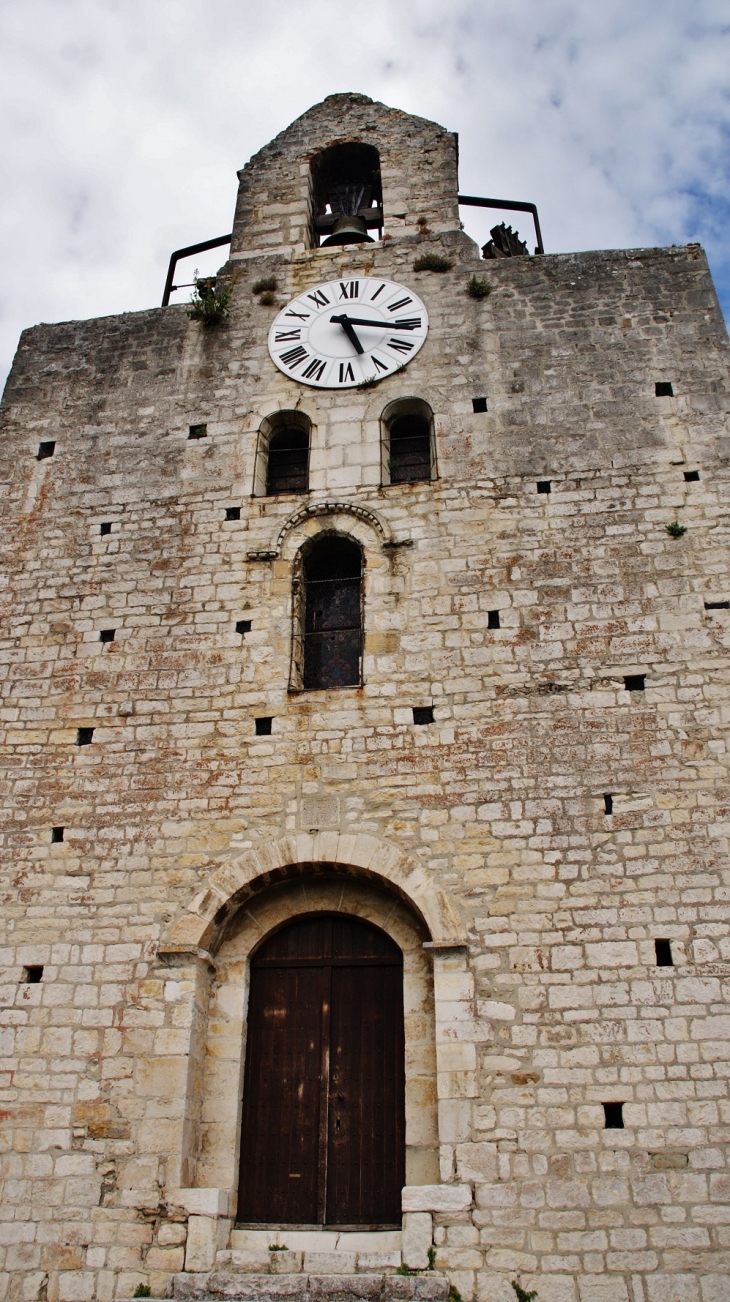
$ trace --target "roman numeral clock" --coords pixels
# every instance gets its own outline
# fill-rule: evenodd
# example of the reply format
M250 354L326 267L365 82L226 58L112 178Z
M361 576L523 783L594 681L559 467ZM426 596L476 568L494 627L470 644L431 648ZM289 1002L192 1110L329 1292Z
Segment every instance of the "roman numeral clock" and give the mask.
M271 326L268 339L269 352L276 366L285 374L301 383L323 388L348 388L392 374L415 356L427 339L428 317L425 306L414 292L392 281L373 278L359 279L326 282L302 293L281 310Z

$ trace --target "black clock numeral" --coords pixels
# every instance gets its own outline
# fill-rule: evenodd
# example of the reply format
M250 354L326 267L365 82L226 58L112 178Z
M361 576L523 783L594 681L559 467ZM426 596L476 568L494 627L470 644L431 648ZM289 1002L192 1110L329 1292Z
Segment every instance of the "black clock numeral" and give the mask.
M275 342L279 342L299 340L301 339L301 327L289 330L279 331L275 334Z
M359 297L359 281L357 280L347 282L340 282L340 299L353 299Z
M345 364L341 363L339 365L339 383L344 383L349 380L354 382L354 374L350 363Z
M318 289L313 292L308 294L307 297L314 302L316 306L321 307L329 305L330 301L322 290Z
M408 295L394 303L388 305L388 310L392 313L404 307L414 300Z
M381 293L385 287L386 282L383 282L371 297L370 302L374 301Z
M411 341L392 338L388 340L389 346L395 351L406 354L413 350L414 345Z
M400 330L411 330L420 329L423 320L419 317L414 317L412 318L404 318L396 319L393 325L394 328Z
M309 378L313 378L319 381L326 367L327 363L315 357L302 373L303 377Z
M280 355L280 360L292 370L302 361L307 359L309 355L304 347L300 345Z
M311 314L307 313L301 313L290 309L285 314L285 316L299 319L303 321L309 320Z
M386 371L389 369L387 365L380 360L375 354L371 354L371 358L376 368L381 371Z

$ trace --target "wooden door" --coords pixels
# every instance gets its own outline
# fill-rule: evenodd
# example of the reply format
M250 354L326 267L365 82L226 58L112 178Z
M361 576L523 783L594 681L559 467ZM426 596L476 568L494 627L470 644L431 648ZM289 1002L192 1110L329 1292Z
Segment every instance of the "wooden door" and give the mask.
M318 914L294 920L264 943L252 960L242 1124L238 1220L248 1223L355 1225L400 1225L405 1161L403 979L401 951L382 931L366 922L343 915Z

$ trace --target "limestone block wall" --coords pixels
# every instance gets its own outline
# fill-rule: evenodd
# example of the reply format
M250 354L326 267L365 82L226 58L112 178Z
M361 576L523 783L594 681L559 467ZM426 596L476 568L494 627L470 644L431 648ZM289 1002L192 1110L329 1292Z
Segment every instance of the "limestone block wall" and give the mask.
M205 988L228 915L222 881L247 854L265 865L272 844L293 846L276 868L334 860L370 881L403 859L458 921L464 947L433 957L439 1180L425 1167L407 1193L406 1214L431 1217L439 1261L467 1300L505 1302L516 1273L549 1302L719 1302L728 1270L728 1109L730 921L728 906L728 504L727 341L702 251L695 248L562 255L481 264L475 246L456 228L360 248L238 257L231 326L205 336L180 307L25 332L3 402L1 686L2 822L0 1298L70 1302L127 1296L139 1282L164 1292L191 1236L229 1231L220 1185L197 1185L206 1165L205 1040L212 1026ZM305 284L373 269L415 287L429 309L430 338L408 369L374 388L340 394L301 388L271 365L264 342L273 313ZM354 533L365 552L365 675L361 688L290 694L291 565L305 539L322 527ZM277 500L251 497L257 432L266 415L296 406L313 420L311 493ZM434 408L440 479L429 484L380 486L380 413L396 396L420 396ZM414 272L414 258L431 248L451 258L448 273ZM277 304L266 308L251 291L257 276L278 276ZM605 1129L603 1102L624 1102L624 1130ZM465 290L474 271L491 280L491 296L476 303ZM657 968L655 939L670 939L675 966ZM357 867L354 845L374 843L383 857ZM436 722L415 727L412 707L432 703ZM272 736L255 736L257 716L273 717ZM55 441L54 456L36 461L40 441ZM672 382L673 397L655 397L656 381ZM94 728L91 744L78 746L78 728ZM202 423L207 437L189 441L189 425Z

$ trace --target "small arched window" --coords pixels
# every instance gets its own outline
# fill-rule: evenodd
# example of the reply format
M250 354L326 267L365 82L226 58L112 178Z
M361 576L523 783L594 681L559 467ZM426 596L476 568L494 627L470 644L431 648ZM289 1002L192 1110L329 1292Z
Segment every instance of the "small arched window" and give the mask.
M437 477L435 435L432 409L425 401L415 398L397 399L384 410L382 417L382 431L381 452L383 484L411 483L428 481Z
M293 411L282 411L264 419L260 427L257 446L254 476L254 496L275 496L285 494L303 494L309 491L309 460L311 421L304 413Z
M315 690L360 685L362 673L362 586L363 568L361 547L353 540L334 533L322 535L299 555L294 585L294 626L291 685L293 689Z

